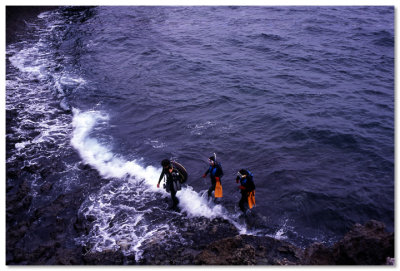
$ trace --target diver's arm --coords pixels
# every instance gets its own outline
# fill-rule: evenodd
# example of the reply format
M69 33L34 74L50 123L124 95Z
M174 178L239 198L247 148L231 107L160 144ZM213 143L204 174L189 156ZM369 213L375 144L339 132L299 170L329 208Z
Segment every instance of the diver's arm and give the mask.
M160 175L159 181L158 181L157 185L158 187L160 183L165 174L165 173L164 169L163 169Z

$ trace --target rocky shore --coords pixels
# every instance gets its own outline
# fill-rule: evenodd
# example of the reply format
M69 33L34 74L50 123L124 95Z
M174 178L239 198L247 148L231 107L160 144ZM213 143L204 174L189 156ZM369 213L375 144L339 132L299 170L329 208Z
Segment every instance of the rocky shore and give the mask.
M387 232L382 222L371 220L363 225L355 224L342 239L330 246L320 243L315 243L305 248L297 247L288 240L281 240L265 236L241 235L235 226L227 220L221 218L209 219L202 217L193 218L190 222L182 221L177 217L174 223L185 229L183 234L186 240L191 240L191 244L184 244L167 236L151 239L140 245L143 252L139 258L125 252L134 245L125 240L120 240L118 250L112 250L93 252L90 247L78 244L74 239L89 233L96 217L82 217L77 213L86 197L110 181L101 177L97 171L82 163L78 165L81 174L79 179L83 178L89 180L87 186L64 191L57 187L61 174L68 172L68 168L64 162L73 161L80 161L78 154L71 148L58 153L60 147L56 142L48 141L38 144L22 155L15 155L17 145L22 146L27 142L32 142L41 132L35 124L39 120L49 117L43 113L34 113L31 117L33 121L27 121L26 115L21 115L19 110L27 105L21 103L13 109L6 110L6 159L9 160L6 165L6 265L13 265L394 265L394 233ZM23 40L30 37L38 39L33 33L27 34L29 22L35 20L41 12L58 8L54 6L36 6L32 7L14 6L6 6L6 45ZM66 11L80 9L85 7L72 7ZM54 102L54 108L58 108L59 101ZM24 131L19 135L16 130ZM33 83L40 83L36 78Z
M340 241L329 247L319 243L313 244L305 249L297 247L289 242L268 237L240 235L237 230L229 221L219 218L211 220L204 218L194 218L190 224L183 222L181 226L187 229L185 234L192 240L192 244L186 246L177 242L161 242L157 239L147 241L141 246L144 250L141 258L136 262L134 255L124 256L124 251L132 245L126 242L120 242L118 251L90 252L90 248L77 245L72 241L66 241L89 231L91 222L97 218L89 217L85 219L74 214L79 206L81 199L77 198L75 194L67 194L59 197L51 204L38 209L32 216L26 215L32 198L29 194L29 187L26 182L22 182L17 188L7 186L7 191L18 189L17 193L7 194L7 257L6 261L7 265L394 265L394 233L386 232L384 224L380 222L372 220L363 225L356 224ZM52 187L43 184L43 192ZM26 246L27 242L34 242L36 246ZM10 170L6 174L13 174Z
M386 232L383 223L372 220L363 225L356 224L344 237L332 247L328 247L320 243L316 243L305 249L299 248L286 241L279 240L269 237L264 237L245 235L235 235L216 240L208 244L195 241L196 245L190 248L181 248L172 252L167 253L161 249L156 244L146 248L145 259L137 264L175 264L216 265L386 265L390 265L394 264L394 234ZM212 233L222 231L229 229L225 222L215 220L209 223L214 225L214 231L207 231ZM234 233L233 228L232 231L226 235ZM147 256L152 254L152 258ZM223 225L221 229L219 225Z
M42 181L39 191L41 197L46 197L54 191L54 173L66 171L65 165L58 160L44 158L33 165L26 164L23 157L18 157L6 164L6 265L13 265L381 265L394 265L394 233L387 232L383 223L372 220L363 225L356 225L339 241L332 246L316 243L306 248L299 248L287 241L267 237L240 235L237 229L228 221L218 217L212 220L203 217L193 218L190 223L176 219L176 224L184 230L185 239L193 241L190 245L184 245L177 240L166 240L152 239L142 244L143 253L137 261L133 255L123 253L133 244L121 240L118 251L91 252L90 248L76 244L75 238L88 233L96 217L79 217L78 211L88 191L64 192L42 206L36 206L34 211L31 211L34 191L29 180L39 176ZM83 177L92 180L98 180L90 190L95 191L108 181L99 176L97 171L83 164L79 167ZM35 136L34 129L32 134L26 132L25 138L8 137L6 142L7 158L9 158L16 143L30 140ZM12 133L18 114L15 110L7 110L6 114L8 135ZM79 159L74 151L62 159Z
M8 5L6 8L6 45L14 42L19 41L18 33L25 31L27 22L28 22L34 19L41 13L47 11L52 10L57 8L57 6L16 6Z

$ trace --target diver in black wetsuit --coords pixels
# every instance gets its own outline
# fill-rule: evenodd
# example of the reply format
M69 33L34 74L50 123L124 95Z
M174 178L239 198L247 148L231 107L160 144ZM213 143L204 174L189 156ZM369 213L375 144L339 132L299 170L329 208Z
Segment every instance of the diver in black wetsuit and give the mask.
M245 205L248 201L249 196L251 196L254 198L255 185L253 179L253 175L250 171L243 169L242 169L237 173L236 182L238 184L240 180L240 184L239 188L241 193L241 198L238 205L243 213L246 213ZM250 210L253 206L249 206ZM252 195L249 193L253 193Z
M165 187L166 191L171 193L171 197L173 204L171 209L178 210L179 199L176 196L177 191L181 190L181 181L183 177L182 176L177 169L176 170L168 159L164 159L161 163L163 167L159 180L157 184L157 188L159 188L160 183L164 176L166 176L166 182Z
M219 163L215 161L215 157L211 156L210 158L209 156L209 163L210 165L207 171L204 173L202 177L205 178L206 178L207 174L210 173L211 185L209 189L208 190L208 198L211 197L212 192L214 191L216 186L216 182L219 181L221 184L221 178L223 175L223 171L220 163Z

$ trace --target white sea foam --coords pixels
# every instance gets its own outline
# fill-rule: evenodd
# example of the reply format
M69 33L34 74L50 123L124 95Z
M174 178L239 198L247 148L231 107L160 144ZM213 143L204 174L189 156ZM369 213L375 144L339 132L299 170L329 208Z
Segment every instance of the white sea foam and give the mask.
M25 142L17 143L15 144L15 148L18 150L20 150L24 148L26 148L24 147L32 142L28 141L23 141Z
M150 242L153 240L160 241L167 236L173 236L177 231L174 225L151 220L150 214L154 214L156 221L159 217L153 213L164 212L157 207L151 207L146 204L150 201L154 199L154 193L149 191L144 187L140 185L132 178L128 178L120 181L116 180L110 182L101 188L99 192L90 195L82 205L79 212L86 217L91 216L95 218L92 229L88 235L77 239L77 241L83 245L90 245L92 251L116 250L121 249L122 252L128 255L134 254L137 261L141 258L143 252L141 247L144 242Z
M71 140L72 145L78 150L81 157L85 162L95 168L104 178L122 178L127 177L138 180L144 180L147 186L147 188L155 192L160 192L165 193L163 189L157 189L156 186L161 172L161 168L156 168L152 166L143 167L135 160L131 161L127 161L113 153L109 147L105 146L98 140L90 136L90 134L96 125L107 123L109 119L109 115L96 111L90 111L82 112L73 108L74 119L73 117L73 136ZM180 201L180 207L190 216L203 216L209 218L213 218L218 216L222 217L226 217L226 210L220 205L210 204L206 196L202 196L194 190L189 185L176 194Z
M38 46L33 46L35 47L26 48L14 54L13 56L9 57L9 59L12 65L17 68L21 71L28 74L34 78L40 78L44 77L45 73L44 69L46 68L47 64L46 60L43 58L37 57L41 55Z
M154 192L159 193L165 197L169 197L165 190L156 188L161 169L151 166L143 167L138 160L129 161L113 153L112 149L93 135L93 131L100 131L96 128L108 125L109 116L99 111L90 111L82 112L77 109L73 109L73 133L71 141L72 146L77 149L83 161L94 168L105 178L114 179L97 193L89 197L81 207L80 212L86 216L90 215L96 218L91 232L87 238L83 237L78 241L83 243L90 242L94 250L100 251L108 249L122 249L124 253L135 253L136 260L140 258L142 252L140 248L144 242L152 242L153 239L158 242L165 238L179 239L175 226L163 220L147 221L144 217L147 212L165 212L157 207L150 207L146 204L154 199ZM189 186L184 188L176 194L180 201L179 206L184 214L190 217L203 217L210 218L221 217L232 220L223 206L214 204L208 201L206 193L200 194ZM232 221L242 234L246 232L245 227L236 222ZM121 219L114 219L117 215L121 216L121 212L128 214ZM113 221L113 226L110 226L110 221ZM130 244L128 249L126 243Z
M157 149L161 148L165 148L166 146L167 145L163 142L161 142L158 140L147 139L145 142L145 144L151 145L153 148Z
M202 135L206 130L211 128L217 125L218 124L214 121L205 121L207 122L202 122L188 125L185 127L189 129L191 134L196 135Z
M113 153L110 147L106 146L96 139L90 136L93 129L95 129L95 125L97 125L108 122L109 116L98 111L90 111L82 112L76 109L73 109L73 115L74 115L72 124L73 128L73 136L71 140L72 146L79 151L79 153L84 162L92 166L105 178L124 178L126 177L137 180L144 180L144 181L148 188L154 191L163 191L160 189L157 190L156 185L158 181L160 170L152 166L143 167L138 162L138 160L128 161L121 157L119 157Z
M41 19L43 19L49 17L51 13L51 11L47 11L40 13L37 17Z
M63 74L64 75L60 78L60 82L62 85L71 86L78 86L78 85L86 83L86 82L83 78L75 76Z
M275 238L279 240L283 240L287 239L286 232L291 228L288 225L288 219L285 219L280 227L275 233L275 234L271 236L271 237Z
M182 210L186 212L190 216L203 216L209 218L213 218L219 216L223 217L225 213L221 205L215 205L213 206L208 202L207 195L201 196L190 186L183 189L177 193L177 196L180 200L180 206Z

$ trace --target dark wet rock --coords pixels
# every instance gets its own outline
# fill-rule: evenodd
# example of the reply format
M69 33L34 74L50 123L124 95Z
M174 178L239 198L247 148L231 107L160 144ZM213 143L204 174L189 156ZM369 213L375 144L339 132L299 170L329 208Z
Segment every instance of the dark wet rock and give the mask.
M73 226L76 231L76 232L87 235L90 232L91 224L87 222L87 220L83 218L77 216L76 218L75 216L75 221L73 225Z
M81 251L77 250L78 249L64 248L57 248L54 257L50 259L52 263L50 264L61 265L78 265L82 264L81 258L82 256Z
M384 225L376 221L370 221L365 226L357 225L341 240L331 247L327 247L323 244L316 243L305 249L299 248L286 241L274 239L275 238L244 235L237 235L215 240L204 246L200 240L194 239L195 241L189 248L184 246L178 247L172 250L165 250L163 246L156 241L147 247L140 264L171 265L193 264L208 265L344 265L378 265L393 264L394 250L394 244L393 233L384 232ZM203 225L204 229L208 229L209 233L219 231L218 225L211 223L208 225ZM207 242L211 241L203 231L203 239ZM197 234L189 229L187 233L193 237Z
M10 122L14 120L18 117L18 110L12 109L8 110L6 110L6 122Z
M187 229L187 233L193 233L191 240L196 244L198 248L203 248L211 242L224 238L237 235L239 231L230 222L224 219L220 218L216 218L211 221L205 218L200 218L202 219L195 220L195 223L190 223Z
M305 249L304 256L302 264L307 265L331 265L335 264L335 260L333 256L333 253L332 248L327 247L324 245L320 243L314 243L309 247Z
M36 208L35 212L30 212L32 197L31 184L32 174L19 166L24 160L7 164L6 232L6 265L127 265L131 264L146 265L283 265L393 265L394 251L394 234L386 232L384 224L377 221L370 221L363 226L357 224L335 245L328 247L323 244L314 244L304 250L285 241L267 237L240 235L234 225L222 218L209 219L203 217L193 218L189 221L177 215L172 222L182 228L182 237L190 243L181 243L179 236L173 235L158 236L142 243L143 256L137 263L133 254L125 255L132 245L126 240L119 240L119 250L115 251L111 250L99 252L93 251L88 247L82 247L74 242L74 238L88 234L97 217L80 215L78 211L84 199L83 191L62 194ZM54 192L53 184L57 177L53 172L64 169L62 163L45 160L36 161L42 166L35 173L41 172L44 181L40 189L41 193ZM101 178L96 171L82 165L82 174L85 178L98 180L97 185L101 186L108 181Z
M198 255L196 256L195 260L195 264L220 265L253 265L256 263L255 256L255 251L254 247L244 243L241 235L234 237L228 238L214 242L211 244Z
M33 174L37 172L38 170L39 169L40 169L39 165L33 164L26 166L22 169L25 171Z
M12 189L9 190L11 191L7 194L6 207L6 211L9 216L21 215L25 212L22 211L28 209L31 203L32 199L32 195L30 195L31 190L29 181L25 180L14 189L18 191L15 193L11 193Z
M18 197L20 198L24 198L29 193L31 189L30 190L30 185L29 181L25 180L20 186L19 192L18 193Z
M83 200L73 193L59 196L52 202L36 209L35 212L29 212L30 206L32 200L31 191L31 185L29 180L25 180L19 185L10 190L14 192L7 193L6 218L7 225L6 236L7 257L6 262L9 265L40 264L46 265L61 264L83 264L81 247L71 244L67 248L62 246L66 244L65 241L77 235L76 231L73 226L77 219L74 215ZM41 188L42 192L52 188L52 183L45 183Z
M201 216L200 218L193 218L190 223L182 222L181 227L185 229L184 238L191 240L191 244L184 244L178 241L173 242L160 242L160 237L153 240L149 240L142 245L144 251L142 257L138 263L148 265L148 264L163 265L176 265L193 264L196 256L210 243L224 238L236 236L238 233L237 229L228 221L221 218L217 218L210 220ZM173 245L173 249L168 247Z
M53 183L47 182L46 182L40 187L40 191L43 193L47 193L52 189L53 185Z
M195 264L220 265L299 265L384 265L392 262L390 261L394 256L394 234L385 232L385 227L383 223L372 220L363 226L358 224L344 236L344 238L331 247L327 247L321 243L316 243L303 250L287 242L268 237L261 237L242 235L231 237L216 241L210 244L195 257Z
M27 23L25 23L32 20L35 18L42 12L50 10L57 8L56 6L6 6L6 33L7 31L6 40L7 44L18 41L19 37L18 32L26 31L26 27Z
M345 237L333 246L333 253L337 264L350 265L377 265L386 264L386 257L394 257L394 233L389 233L385 231L385 225L381 222L372 220L363 225L357 224L344 236Z
M42 133L39 131L35 130L30 132L26 135L31 139L33 139L40 135Z
M7 166L6 178L7 177L9 179L15 179L20 175L20 171L19 169L15 167Z
M81 170L87 170L91 168L92 167L88 164L82 162L78 164L78 168Z
M93 222L97 219L96 218L94 215L88 215L86 218L88 222L92 223Z
M238 235L213 242L196 257L195 264L220 265L293 265L300 264L303 253L302 250L287 242L268 237L260 237L245 235Z
M30 123L26 123L21 125L20 128L26 130L35 130L37 126L36 125L36 124L32 122Z
M125 261L125 257L123 253L120 251L116 251L109 250L105 251L92 253L87 253L83 258L85 264L92 265L123 265Z
M381 222L372 220L363 225L357 224L339 241L332 247L326 247L322 244L314 244L305 250L305 256L302 264L323 265L385 265L388 257L394 257L394 233L385 232L385 225Z
M7 254L7 264L13 264L24 265L28 264L41 265L71 265L82 264L82 252L78 249L70 248L66 248L61 246L60 242L53 240L52 240L42 243L34 249L29 251L28 252L21 248L16 248L13 255L10 253Z
M65 171L65 167L62 163L62 161L55 161L53 162L46 158L42 157L36 160L37 164L35 168L38 173L39 171L39 173L41 177L49 182L55 182L58 180L58 176L54 173Z

